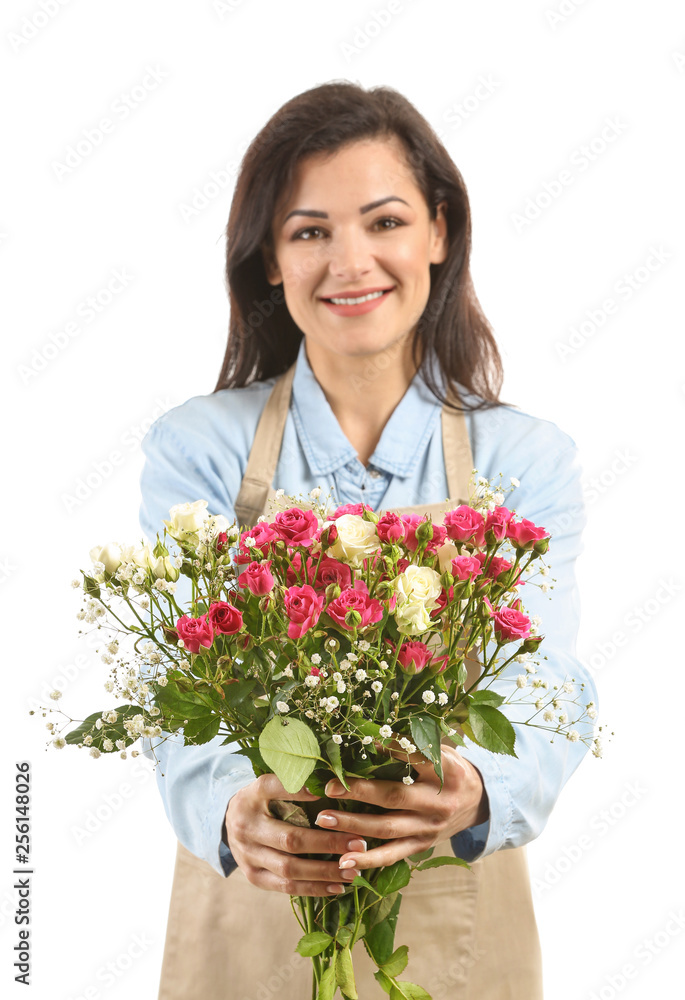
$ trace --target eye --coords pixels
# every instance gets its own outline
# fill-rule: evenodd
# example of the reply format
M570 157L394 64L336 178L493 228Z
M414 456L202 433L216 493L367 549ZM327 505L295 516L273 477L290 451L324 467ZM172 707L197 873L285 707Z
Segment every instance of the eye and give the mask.
M310 239L310 236L305 234L319 233L323 233L324 231L321 227L315 226L305 228L301 229L294 233L291 239L296 240L303 238L307 241Z
M375 225L379 225L383 231L390 231L405 224L402 221L394 217L383 217L375 221ZM380 224L391 223L388 226Z

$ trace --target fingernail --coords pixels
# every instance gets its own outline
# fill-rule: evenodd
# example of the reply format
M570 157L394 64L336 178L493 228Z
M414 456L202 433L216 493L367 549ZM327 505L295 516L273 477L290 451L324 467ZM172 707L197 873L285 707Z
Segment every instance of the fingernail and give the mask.
M327 890L332 893L339 893L344 892L346 886L337 884L332 884L327 886Z
M363 852L367 851L367 843L362 839L356 839L350 840L347 844L347 850L350 851Z
M339 869L346 869L354 867L356 863L353 859L349 859L344 861L339 862Z
M328 826L332 827L337 825L338 821L336 817L325 813L321 813L317 815L315 822L317 825Z
M361 876L361 871L355 868L351 870L345 870L342 874L342 878L351 880L357 876Z
M325 793L331 797L337 797L343 795L345 791L344 786L339 781L332 779L327 784L325 788Z

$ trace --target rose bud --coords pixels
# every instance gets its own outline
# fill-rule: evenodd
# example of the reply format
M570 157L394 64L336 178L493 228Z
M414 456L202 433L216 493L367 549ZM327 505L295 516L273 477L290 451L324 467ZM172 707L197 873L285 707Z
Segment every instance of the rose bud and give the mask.
M337 539L338 535L337 527L333 523L323 528L320 534L320 543L323 548L326 548L334 544Z
M434 533L432 524L429 520L425 520L418 525L415 532L415 537L418 543L422 544L431 540Z
M355 628L362 623L362 616L359 611L352 609L346 613L345 618L345 623L352 628Z

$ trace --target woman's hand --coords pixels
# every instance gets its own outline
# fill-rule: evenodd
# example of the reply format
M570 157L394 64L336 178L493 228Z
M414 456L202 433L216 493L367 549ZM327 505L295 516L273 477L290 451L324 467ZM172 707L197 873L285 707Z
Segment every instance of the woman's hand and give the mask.
M338 856L352 850L357 856L367 848L365 842L357 836L344 832L295 826L274 817L268 808L270 800L315 801L319 798L304 789L295 794L287 793L274 774L264 774L234 794L229 802L225 817L226 842L235 860L251 884L264 889L278 891L297 896L328 896L344 891L345 883L361 872L353 863L344 872L339 869ZM313 860L295 856L300 854L332 854L337 857L329 861Z
M409 786L401 782L371 779L349 779L350 791L346 791L338 781L332 779L325 788L330 797L372 803L390 810L389 814L358 813L326 809L319 814L316 823L329 830L344 830L346 835L381 839L389 842L363 853L351 848L340 858L340 868L344 870L367 869L390 865L412 854L421 852L471 826L484 822L489 818L489 806L481 775L477 768L450 746L442 745L443 789L432 765L418 753L408 758L417 772L417 779ZM393 756L407 761L407 755L392 751Z

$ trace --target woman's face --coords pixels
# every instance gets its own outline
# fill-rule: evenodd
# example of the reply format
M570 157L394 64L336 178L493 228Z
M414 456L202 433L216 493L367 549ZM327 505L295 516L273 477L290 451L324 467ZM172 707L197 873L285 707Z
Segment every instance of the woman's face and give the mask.
M268 280L273 284L283 283L285 301L294 320L305 336L310 363L325 356L329 362L341 356L367 357L399 345L395 358L403 355L430 293L430 264L444 261L447 251L447 229L444 213L446 202L440 203L436 220L431 220L428 206L405 161L401 143L395 138L358 141L332 154L313 154L300 162L291 198L277 206L272 225L274 253L263 251Z

